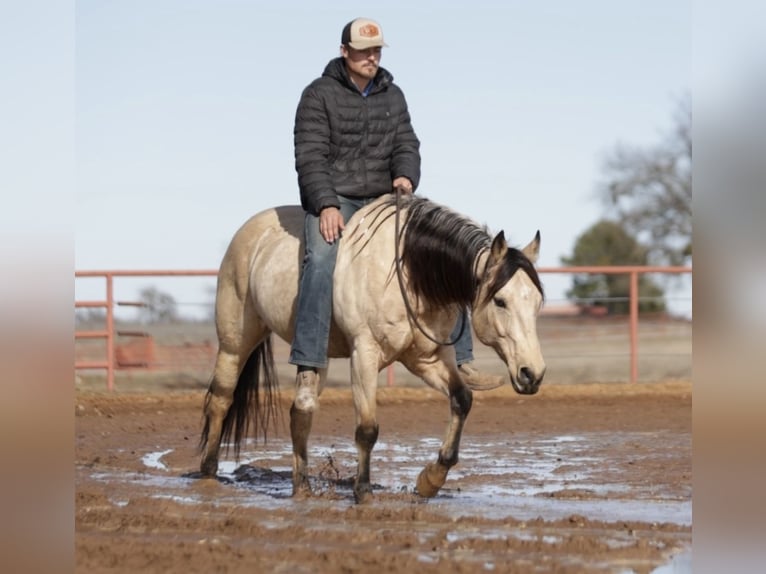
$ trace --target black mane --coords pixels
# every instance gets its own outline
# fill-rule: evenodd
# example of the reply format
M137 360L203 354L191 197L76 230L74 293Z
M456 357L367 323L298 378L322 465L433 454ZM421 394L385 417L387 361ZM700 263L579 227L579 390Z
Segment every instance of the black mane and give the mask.
M399 241L403 241L402 262L407 271L410 286L417 297L439 306L455 304L468 308L473 304L479 282L476 266L480 252L491 247L492 239L486 228L477 224L469 219L423 197L407 195L399 198L404 217L400 220ZM487 300L491 299L510 279L519 268L525 271L542 294L543 289L533 264L520 250L509 247L504 261L488 290ZM381 206L381 211L386 211L385 220L394 215L388 208L397 206L395 195Z
M474 300L477 284L475 264L480 251L490 248L491 238L486 229L466 218L425 198L412 196L406 204L406 215L400 230L403 235L402 262L408 272L409 284L416 296L439 306L457 303L462 306L470 306Z
M477 224L471 220L421 196L403 195L399 200L402 213L396 214L397 197L393 195L371 211L371 227L374 231L391 218L400 217L398 242L402 245L402 263L407 272L411 289L418 298L438 306L457 304L462 307L472 307L480 281L476 267L480 252L491 247L492 239L486 228ZM540 293L545 295L538 274L533 264L521 250L509 246L502 265L497 272L482 303L488 302L511 278L519 268L526 272ZM372 236L357 236L356 241L369 241Z

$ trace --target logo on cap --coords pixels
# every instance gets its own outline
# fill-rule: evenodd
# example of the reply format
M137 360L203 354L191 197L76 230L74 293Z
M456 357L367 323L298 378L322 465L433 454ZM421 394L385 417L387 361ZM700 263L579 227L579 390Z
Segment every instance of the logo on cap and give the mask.
M379 28L373 24L369 24L369 23L359 28L358 32L360 36L370 38L377 37L380 33Z

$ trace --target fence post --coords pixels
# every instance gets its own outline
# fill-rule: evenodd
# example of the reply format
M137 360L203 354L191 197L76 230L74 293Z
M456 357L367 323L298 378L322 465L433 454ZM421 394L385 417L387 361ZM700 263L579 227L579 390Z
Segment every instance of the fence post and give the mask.
M114 389L115 359L114 339L115 335L114 323L113 276L111 273L106 273L106 301L107 305L106 310L106 345L107 356L106 360L107 364L107 387L110 392Z
M638 271L634 268L630 273L630 383L636 383L638 378L638 302L639 297L638 284Z

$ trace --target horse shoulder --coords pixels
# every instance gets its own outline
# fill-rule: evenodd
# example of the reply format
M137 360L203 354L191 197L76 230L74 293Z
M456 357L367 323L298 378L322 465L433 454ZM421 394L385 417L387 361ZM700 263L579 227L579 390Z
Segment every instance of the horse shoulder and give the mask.
M410 332L407 322L394 266L395 243L393 219L377 218L374 209L375 203L355 213L346 226L340 246L335 270L333 303L335 319L342 330L353 339L366 338L380 346L383 355L389 355L395 350L387 348L392 345L398 347L405 344Z

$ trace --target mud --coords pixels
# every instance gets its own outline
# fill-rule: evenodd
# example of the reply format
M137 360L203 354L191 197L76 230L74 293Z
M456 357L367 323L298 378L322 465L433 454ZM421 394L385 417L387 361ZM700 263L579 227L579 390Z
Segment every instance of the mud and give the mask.
M548 385L537 396L521 397L508 388L476 394L461 446L460 460L437 497L424 501L413 492L417 474L427 462L434 460L450 414L446 399L427 389L379 388L380 437L372 458L373 498L363 505L354 505L351 487L356 461L353 439L354 414L349 391L328 388L322 396L310 442L312 497L291 499L290 444L286 421L291 392L283 391L284 426L267 444L250 440L244 446L239 460L222 459L218 480L196 479L199 461L196 449L201 427L202 392L78 392L76 398L76 564L78 572L572 572L649 573L690 571L691 525L691 384L685 381L646 384Z

